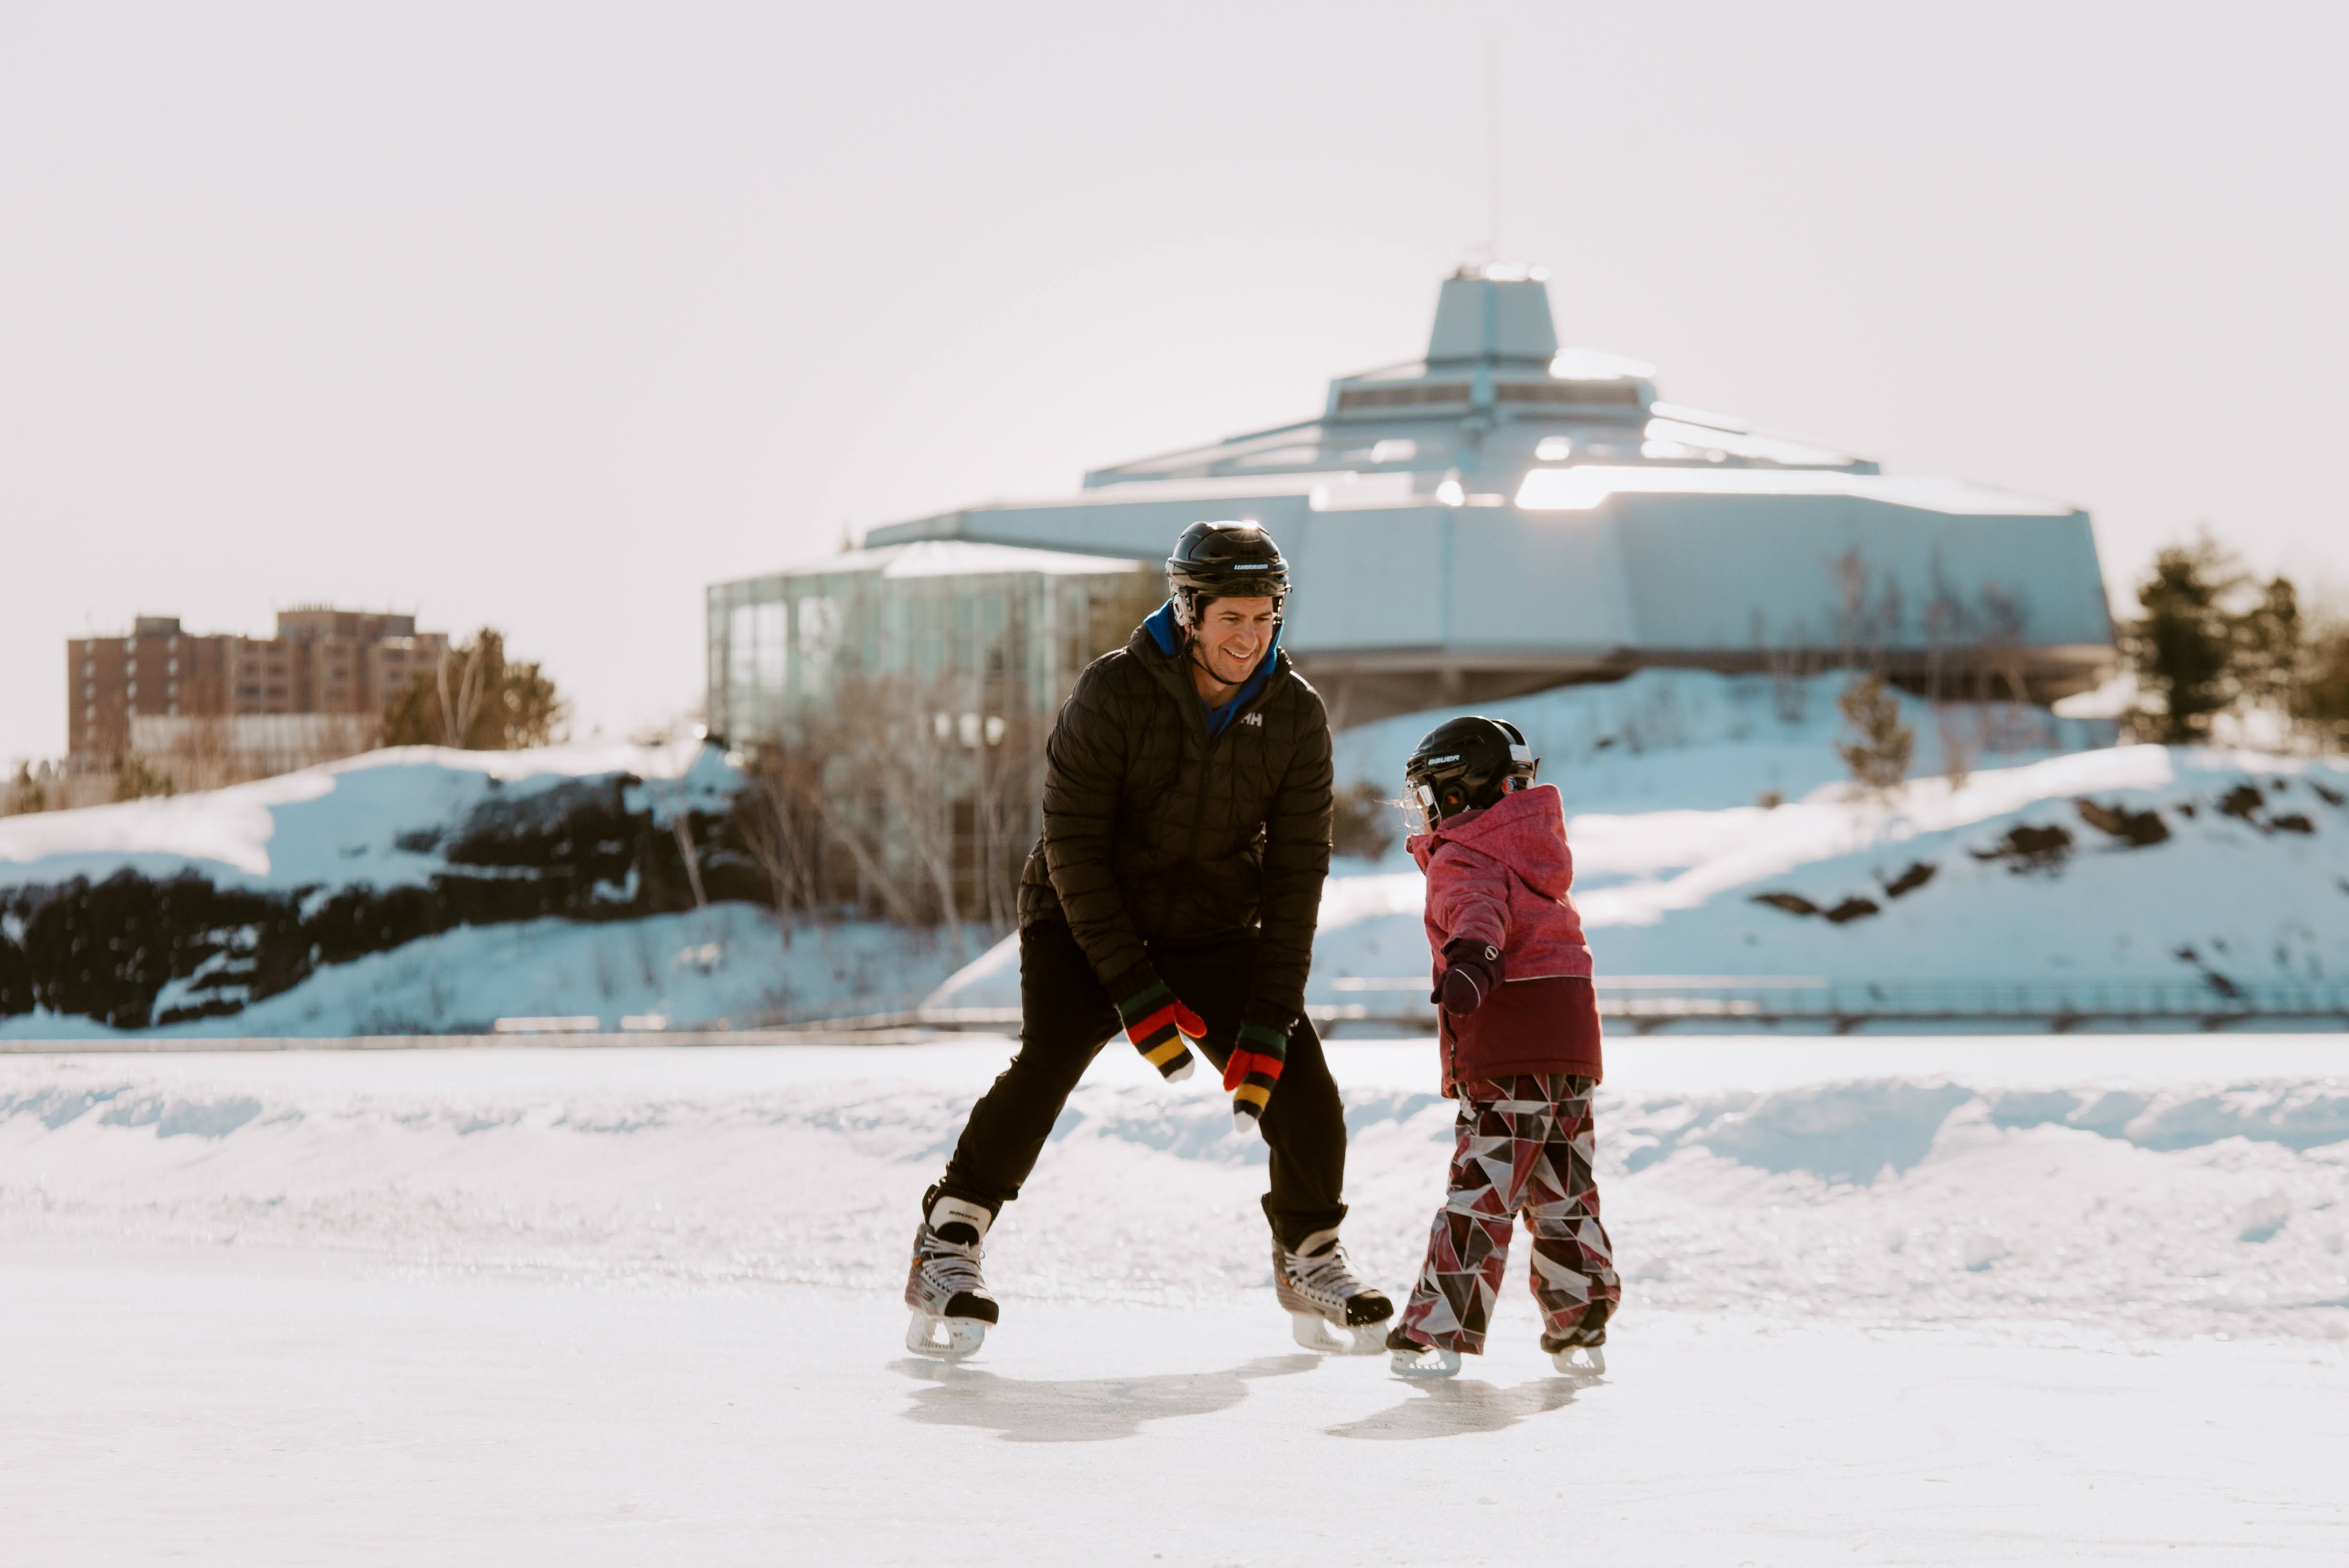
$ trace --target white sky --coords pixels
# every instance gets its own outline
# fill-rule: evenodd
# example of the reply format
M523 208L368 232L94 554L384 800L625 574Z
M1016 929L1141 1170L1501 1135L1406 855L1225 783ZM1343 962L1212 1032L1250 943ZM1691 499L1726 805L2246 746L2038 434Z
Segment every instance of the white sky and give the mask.
M2070 498L2094 510L2109 578L2125 585L2154 546L2205 520L2259 565L2349 581L2340 462L2349 269L2349 14L2333 5L1968 5L913 6L17 5L0 0L0 758L63 751L66 638L175 611L195 630L265 630L274 607L306 601L409 608L452 632L493 621L575 698L581 732L630 730L699 701L701 587L820 550L855 529L980 499L1066 491L1088 467L1318 411L1326 378L1419 351L1440 277L1485 234L1485 20L1498 29L1502 252L1548 265L1562 339L1657 361L1664 396L1873 453L1898 473L1950 473Z

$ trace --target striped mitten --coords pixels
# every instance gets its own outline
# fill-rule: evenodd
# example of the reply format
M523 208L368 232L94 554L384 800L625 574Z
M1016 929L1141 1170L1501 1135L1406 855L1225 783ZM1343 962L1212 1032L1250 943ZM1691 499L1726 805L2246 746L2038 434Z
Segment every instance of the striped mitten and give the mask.
M1204 1038L1206 1029L1199 1016L1179 1001L1147 964L1139 964L1123 974L1112 987L1118 1012L1133 1047L1171 1083L1190 1077L1195 1063L1188 1043Z
M1238 1132L1260 1131L1260 1118L1283 1070L1288 1030L1284 1026L1254 1020L1243 1023L1225 1069L1224 1087L1233 1094L1234 1126Z

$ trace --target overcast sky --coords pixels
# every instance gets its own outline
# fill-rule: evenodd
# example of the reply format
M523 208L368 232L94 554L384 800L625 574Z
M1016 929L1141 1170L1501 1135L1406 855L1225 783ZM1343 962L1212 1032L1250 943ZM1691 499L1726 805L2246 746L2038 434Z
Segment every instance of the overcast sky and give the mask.
M1326 378L1419 352L1440 278L1486 235L1486 31L1496 33L1500 251L1549 266L1561 339L1655 361L1664 396L1869 452L1894 472L1959 474L2085 504L2119 594L2154 547L2206 522L2259 565L2349 584L2341 469L2349 278L2349 11L2338 5L1586 4L1102 6L112 5L0 2L0 758L63 751L66 638L175 612L194 630L265 631L274 608L306 601L416 610L436 628L497 624L575 699L579 732L631 731L698 704L702 586L832 549L843 533L971 501L1067 491L1084 468L1318 412Z

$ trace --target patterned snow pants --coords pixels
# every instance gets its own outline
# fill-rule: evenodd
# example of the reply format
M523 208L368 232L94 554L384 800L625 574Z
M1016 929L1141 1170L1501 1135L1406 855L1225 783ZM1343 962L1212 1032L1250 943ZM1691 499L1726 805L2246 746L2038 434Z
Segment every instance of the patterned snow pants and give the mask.
M1399 1325L1412 1339L1468 1354L1480 1354L1503 1277L1515 1220L1521 1212L1532 1236L1531 1286L1542 1315L1544 1350L1604 1344L1606 1325L1619 1300L1619 1287L1592 1176L1594 1132L1589 1103L1594 1080L1585 1076L1545 1073L1459 1085L1458 1137L1446 1203L1435 1217L1425 1263Z

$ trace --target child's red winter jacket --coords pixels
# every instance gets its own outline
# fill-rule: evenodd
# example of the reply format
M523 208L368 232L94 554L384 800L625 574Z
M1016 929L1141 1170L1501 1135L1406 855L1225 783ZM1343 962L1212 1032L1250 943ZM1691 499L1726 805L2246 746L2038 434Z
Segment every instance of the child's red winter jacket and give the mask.
M1425 926L1441 980L1443 948L1454 939L1469 938L1503 950L1506 981L1476 1012L1461 1020L1440 1011L1446 1094L1460 1082L1537 1072L1601 1075L1600 1031L1590 979L1593 961L1570 895L1572 868L1561 795L1553 784L1506 794L1489 808L1465 813L1407 844L1426 876Z

